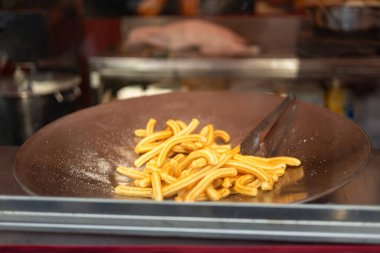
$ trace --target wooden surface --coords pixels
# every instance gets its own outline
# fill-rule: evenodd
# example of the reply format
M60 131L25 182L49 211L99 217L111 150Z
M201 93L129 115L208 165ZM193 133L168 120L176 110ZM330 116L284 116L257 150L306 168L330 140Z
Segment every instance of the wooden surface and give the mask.
M335 192L314 202L316 203L328 203L345 204L376 205L380 204L380 188L378 187L380 179L380 150L373 151L372 157L366 168L359 176L349 183ZM19 147L0 146L0 195L27 195L20 187L13 175L12 166L14 158Z

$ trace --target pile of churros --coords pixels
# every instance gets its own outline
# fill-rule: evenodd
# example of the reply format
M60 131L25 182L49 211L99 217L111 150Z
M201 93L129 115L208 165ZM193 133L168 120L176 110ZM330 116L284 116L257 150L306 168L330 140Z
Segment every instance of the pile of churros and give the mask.
M279 157L265 158L240 154L239 146L232 148L230 144L230 135L222 130L216 130L212 124L205 125L198 133L195 132L201 123L195 118L188 124L180 120L166 120L166 129L155 131L157 120L150 119L145 128L135 130L135 135L142 138L135 147L135 152L141 155L134 162L135 168L118 167L117 172L134 180L130 185L118 185L115 189L115 194L137 197L151 198L158 201L169 199L188 202L199 201L218 201L232 194L239 194L254 197L258 194L258 190L269 191L273 189L274 185L285 172L286 166L298 166L302 163L298 159L291 157Z

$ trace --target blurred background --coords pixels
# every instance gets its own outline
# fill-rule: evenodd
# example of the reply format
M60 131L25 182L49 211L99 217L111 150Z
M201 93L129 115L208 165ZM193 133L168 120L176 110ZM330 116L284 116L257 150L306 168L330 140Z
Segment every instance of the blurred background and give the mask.
M24 1L20 0L0 0L0 145L20 145L37 130L48 123L71 112L90 106L119 99L178 91L207 90L258 91L276 94L294 93L299 99L327 108L359 124L369 135L375 148L380 148L380 93L379 89L380 73L380 1L272 0L67 0Z

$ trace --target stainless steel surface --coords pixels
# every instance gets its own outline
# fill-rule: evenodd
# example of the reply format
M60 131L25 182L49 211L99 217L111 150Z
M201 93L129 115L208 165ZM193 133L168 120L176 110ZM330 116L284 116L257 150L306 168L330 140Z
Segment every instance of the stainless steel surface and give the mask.
M380 243L380 207L332 205L263 205L229 204L223 205L212 203L200 203L192 204L165 202L164 203L134 202L98 199L90 199L22 197L0 197L1 214L0 219L0 231L15 231L86 234L123 235L166 237L207 238L250 240L333 243Z
M278 124L281 117L286 117L289 124L290 114L287 113L294 113L296 108L294 104L295 100L294 95L290 94L269 114L248 134L240 144L241 153L247 155L256 155L259 150L260 155L266 157L271 156L271 152L274 150L272 146L264 144L269 143L275 142L265 138L271 133L271 137L275 136L272 131L275 124ZM278 143L279 140L283 140L285 132L284 132L279 139L275 140ZM282 128L286 128L284 126L289 125L287 124L282 124ZM289 108L293 106L293 108Z
M155 80L159 78L204 77L246 77L269 78L277 77L282 78L296 78L298 73L299 63L299 59L206 59L162 59L111 57L94 57L89 60L93 69L98 71L102 77L115 77L136 80Z
M139 58L117 57L94 57L89 60L94 71L98 71L101 76L108 77L122 78L128 80L135 80L148 81L166 78L201 77L230 77L268 79L295 79L300 78L317 79L331 78L336 77L344 79L361 78L378 78L380 75L380 59L374 58L317 59L277 58L235 59L161 59Z

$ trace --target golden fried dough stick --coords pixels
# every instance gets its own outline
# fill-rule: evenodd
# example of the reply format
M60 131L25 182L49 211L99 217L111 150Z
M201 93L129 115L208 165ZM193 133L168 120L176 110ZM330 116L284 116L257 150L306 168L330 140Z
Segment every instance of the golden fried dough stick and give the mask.
M202 149L193 152L188 155L179 165L181 171L188 167L194 161L200 158L205 158L210 165L215 165L218 161L215 155L208 149Z
M170 171L173 176L179 178L181 174L181 170L180 169L179 164L175 159L171 159L169 163L170 167Z
M206 167L201 167L203 168L189 169L183 170L181 173L181 177L180 175L179 179L187 178L186 177L199 171L205 168Z
M236 186L236 184L240 185L244 185L244 186L254 181L256 178L255 176L250 174L246 174L246 175L239 176L236 181L235 184Z
M213 181L212 185L214 188L218 188L222 185L223 179L219 178L221 179L217 179Z
M215 152L220 153L224 153L232 149L221 148L217 148L213 150L215 150Z
M129 168L121 166L120 166L116 168L117 172L125 176L127 176L134 179L145 179L150 177L144 173L141 172L134 169Z
M161 179L159 173L155 171L153 171L151 176L152 188L152 193L151 195L154 200L162 201L163 199L162 189L161 184Z
M238 154L239 152L240 154L240 146L237 146L231 150L231 154L234 155Z
M174 134L173 133L171 130L163 130L165 131L161 131L150 134L152 135L147 136L140 141L136 146L135 148L135 152L139 153L141 153L137 150L145 145L151 144L157 141L158 141L169 138L170 137Z
M188 150L180 145L177 145L175 146L170 150L173 151L175 153L179 153L186 154L192 152Z
M169 184L173 183L177 181L177 178L174 177L165 172L160 172L162 173L159 173L161 177L162 180Z
M173 139L174 138L181 136L186 136L193 132L198 125L199 125L199 121L195 119L193 119L187 127L180 132L179 132L177 136L174 136L170 138L165 142L161 144L155 148L144 154L134 161L134 165L137 167L139 167L146 163L147 161L151 159L155 156L159 154L161 150L167 142Z
M281 156L269 158L265 158L253 156L247 156L247 158L256 159L254 160L260 161L274 165L278 164L279 163L284 163L290 166L299 166L301 165L301 161L298 159L293 157Z
M279 157L267 158L269 162L269 164L275 165L279 163L285 163L286 165L293 166L299 166L301 165L301 161L296 158L292 157L289 157L281 156Z
M176 155L171 159L177 161L178 163L182 162L183 158L184 160L186 156L183 154L178 154Z
M283 169L287 166L286 165L285 163L279 163L275 165L271 165L267 162L264 162L259 160L252 156L245 156L238 154L236 155L235 155L233 159L244 163L250 166L260 168L266 170Z
M239 173L247 174L251 174L254 175L262 181L269 181L272 179L261 169L256 167L252 167L242 162L234 160L231 160L227 162L225 166L238 168L237 169Z
M167 173L170 174L171 174L171 168L170 163L169 163L171 159L169 158L167 158L164 162L164 163L161 167L161 169L162 171Z
M252 196L253 197L257 196L258 190L257 192L257 188L245 187L240 187L235 184L234 188L237 193L244 195Z
M157 121L154 119L150 119L147 124L146 127L146 134L147 136L151 135L154 131L154 127L155 127Z
M199 141L204 142L206 141L205 137L197 134L190 134L192 135L176 136L175 136L165 142L160 153L159 154L157 161L157 166L161 167L163 165L164 161L167 157L170 150L176 145L182 143L180 142Z
M221 184L223 188L229 189L228 188L232 187L232 183L230 178L229 177L225 177L227 178L224 178L222 184Z
M207 166L199 171L189 175L188 176L184 178L180 178L179 180L172 184L163 187L163 193L164 197L170 197L177 193L179 191L185 188L195 182L196 182L202 178L206 175L211 171L213 170L213 166Z
M247 184L247 187L258 188L260 187L261 183L262 182L258 179L256 179L252 182Z
M136 167L140 167L141 166L147 162L151 159L152 159L160 153L166 142L164 142L162 143L153 149L145 153L139 157L139 158L134 161L134 164ZM169 140L175 137L174 136L168 139Z
M161 144L159 143L149 143L137 148L136 146L135 151L135 152L140 154L141 153L149 152L151 150L159 146Z
M208 165L208 160L202 157L194 160L193 160L189 166L190 169L195 169L202 168ZM216 157L215 158L216 160Z
M230 195L231 191L228 189L222 188L224 189L221 189L217 190L221 198L222 199Z
M125 195L133 197L141 197L150 198L152 194L152 188L142 188L138 187L124 186L120 185L115 188L115 193L121 195Z
M177 134L181 136L190 134L196 129L200 122L196 119L192 119L188 126L181 131Z
M144 188L151 187L151 180L150 178L146 178L144 179L137 179L133 181L133 183L135 186Z
M224 144L220 145L215 143L211 145L211 148L216 149L220 149L231 150L231 145L229 144Z
M221 196L220 195L211 184L209 185L208 185L205 191L206 195L208 198L209 199L213 201L217 201L220 200Z
M203 193L199 196L198 197L196 201L208 201L209 200L206 194Z
M177 121L175 121L171 119L167 121L166 124L173 133L173 135L177 135L181 130L180 126L175 122Z
M214 129L213 125L209 124L208 127L209 128L207 136L207 140L205 144L207 146L211 146L214 142Z
M174 183L178 179L168 174L169 173L171 172L169 163L167 163L161 168L160 168L153 164L147 165L147 169L146 172L152 174L155 172L159 174L161 180L167 183Z
M214 138L216 139L221 138L224 143L226 143L230 142L230 136L226 131L220 130L215 130L214 133Z
M180 144L182 147L189 151L194 151L203 147L204 146L203 143L199 142L184 142Z
M274 185L285 172L287 166L299 166L301 161L292 157L282 156L269 158L241 155L239 145L231 150L229 134L223 130L215 129L213 125L209 124L202 128L198 134L193 134L200 122L193 118L189 124L179 120L170 119L166 121L167 129L153 132L157 121L150 118L145 128L135 130L135 135L142 138L135 148L136 152L142 155L133 162L136 167L145 166L142 171L124 167L118 167L116 172L134 179L133 184L138 187L120 185L114 189L116 194L141 197L150 197L155 200L159 201L172 196L177 201L217 201L232 194L241 194L256 197L258 189L265 191L273 189ZM226 144L220 144L219 139Z
M244 195L252 196L256 196L257 194L257 188L252 187L248 187L247 184L251 183L256 178L252 175L248 174L241 176L236 180L234 188L236 192L237 192Z
M138 137L146 137L147 133L146 135L146 129L136 129L134 132L135 136Z
M273 189L273 183L271 183L264 181L266 182L262 182L260 188L262 189L260 190L269 191Z
M271 178L273 182L277 182L278 180L278 174L274 171L268 171L265 173L267 173L270 178Z
M216 165L212 166L207 166L204 168L184 178L180 179L174 183L164 187L163 189L163 193L164 197L169 197L175 194L180 190L181 190L194 183L195 183L204 177L211 172L221 167L234 155L231 151L230 153L228 153L222 154L222 156Z
M199 134L206 137L209 131L209 129L208 125L204 127L203 127L200 132Z
M185 200L190 202L195 201L198 196L207 188L207 186L211 184L215 179L227 177L233 177L237 175L237 170L234 168L222 168L210 172L210 173L200 180L200 182L186 195Z

